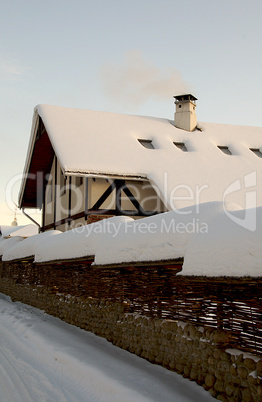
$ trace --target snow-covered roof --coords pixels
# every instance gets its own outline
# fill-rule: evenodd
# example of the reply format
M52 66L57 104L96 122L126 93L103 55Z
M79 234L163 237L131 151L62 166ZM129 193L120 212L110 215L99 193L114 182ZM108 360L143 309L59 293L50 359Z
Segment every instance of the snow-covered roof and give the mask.
M250 149L262 151L262 128L208 123L198 123L202 131L189 132L175 127L173 121L159 118L127 115L78 109L71 109L46 105L40 105L35 108L32 131L26 163L25 172L29 173L40 116L46 129L52 147L66 175L78 174L95 176L97 175L140 179L147 178L155 187L168 209L174 209L211 201L222 201L224 196L229 203L234 203L242 208L246 208L246 188L262 182L262 160L259 156L259 151L255 153ZM262 186L256 186L258 205L262 205ZM147 149L138 140L151 140L155 149ZM26 179L21 186L20 201L21 206L26 184ZM230 148L232 155L225 154L218 146ZM187 151L183 152L175 143L184 143Z

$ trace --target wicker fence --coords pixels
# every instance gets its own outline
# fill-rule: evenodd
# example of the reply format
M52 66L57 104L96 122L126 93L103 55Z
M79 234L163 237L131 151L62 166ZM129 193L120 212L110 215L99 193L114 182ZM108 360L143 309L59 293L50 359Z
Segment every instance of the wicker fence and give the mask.
M167 265L149 265L125 267L97 267L91 266L91 260L46 264L35 264L31 261L1 263L0 278L10 278L18 284L24 284L47 287L57 294L96 298L124 302L126 312L161 318L173 319L226 330L229 335L230 342L223 346L230 348L236 348L262 356L262 297L260 293L262 278L224 278L188 277L178 276L177 272L181 269L181 262Z

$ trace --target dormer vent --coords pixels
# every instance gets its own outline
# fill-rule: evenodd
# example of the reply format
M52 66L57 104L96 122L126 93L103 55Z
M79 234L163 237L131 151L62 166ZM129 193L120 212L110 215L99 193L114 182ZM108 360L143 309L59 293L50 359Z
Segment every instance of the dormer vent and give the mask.
M232 154L228 146L217 146L221 151L227 155L232 155Z
M185 94L183 95L179 95L175 96L174 95L176 108L175 117L174 123L175 127L188 131L193 131L196 129L197 125L197 118L195 110L196 106L196 102L197 98L190 94Z
M143 146L148 149L154 149L154 147L152 141L153 140L142 139L138 139L138 140L142 146Z
M187 152L187 148L184 142L173 142L175 146L184 152Z
M262 158L262 154L259 148L250 148L251 151L256 155L261 158Z

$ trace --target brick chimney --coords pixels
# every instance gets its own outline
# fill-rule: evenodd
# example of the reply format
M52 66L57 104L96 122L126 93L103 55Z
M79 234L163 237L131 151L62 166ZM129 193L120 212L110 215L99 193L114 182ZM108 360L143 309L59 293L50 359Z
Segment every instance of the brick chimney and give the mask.
M196 129L197 125L197 118L195 110L196 106L196 102L197 98L190 94L183 94L185 95L180 95L174 96L175 100L176 109L174 123L175 127L188 131L193 131Z

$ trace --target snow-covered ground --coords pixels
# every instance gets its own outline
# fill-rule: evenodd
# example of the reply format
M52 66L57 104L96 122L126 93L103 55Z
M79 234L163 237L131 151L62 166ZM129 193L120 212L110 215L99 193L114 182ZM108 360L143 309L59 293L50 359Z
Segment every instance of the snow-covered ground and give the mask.
M30 306L18 302L14 303L8 296L0 294L0 400L4 402L75 402L79 401L88 402L108 401L117 402L137 401L135 402L152 401L162 402L204 401L213 400L209 393L195 383L190 381L175 373L153 364L130 353L114 346L104 339L66 323Z

